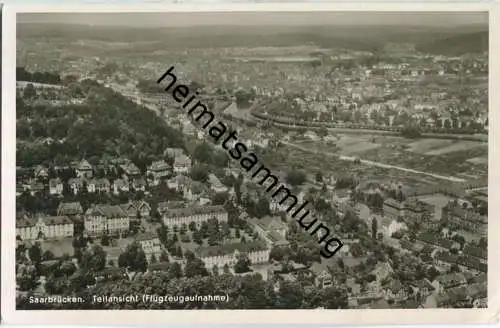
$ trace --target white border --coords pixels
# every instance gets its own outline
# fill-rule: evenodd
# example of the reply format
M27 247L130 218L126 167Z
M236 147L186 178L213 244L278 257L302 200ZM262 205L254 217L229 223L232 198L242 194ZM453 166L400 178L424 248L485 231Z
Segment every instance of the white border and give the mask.
M119 324L123 325L142 324L188 323L192 324L235 323L246 324L250 323L325 324L423 324L436 323L459 324L490 323L496 321L496 316L500 308L499 289L499 256L496 251L500 246L500 239L496 237L495 232L500 230L500 221L495 221L500 213L500 170L494 171L490 168L500 167L500 156L494 140L494 135L498 138L500 118L495 112L495 105L500 103L500 95L493 89L494 81L500 82L500 66L498 60L494 63L492 58L500 58L500 8L492 3L375 3L306 3L240 4L180 4L158 5L154 4L92 5L81 4L67 5L3 5L3 32L2 148L2 236L2 273L1 277L2 301L1 308L3 323L12 324ZM426 309L404 310L397 309L385 310L179 310L157 311L127 310L105 310L15 311L15 232L15 122L16 12L75 12L158 12L251 11L439 11L488 11L490 27L489 78L489 117L490 125L489 148L489 243L488 254L489 262L488 283L489 309Z

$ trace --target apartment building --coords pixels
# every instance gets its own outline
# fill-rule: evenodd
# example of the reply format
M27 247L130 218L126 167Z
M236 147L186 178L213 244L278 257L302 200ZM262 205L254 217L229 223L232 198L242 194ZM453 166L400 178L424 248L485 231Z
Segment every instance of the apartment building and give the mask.
M163 216L163 221L165 226L172 227L176 226L179 227L183 224L189 225L191 222L195 222L198 226L207 221L213 218L220 222L227 222L228 218L228 214L223 206L192 206L185 208L173 208L166 211Z
M32 218L25 216L16 221L16 235L23 240L52 239L63 238L71 238L74 233L74 223L66 216L47 216L39 215Z
M128 231L130 227L130 219L126 212L118 205L105 205L100 204L96 205L92 205L85 213L84 225L85 231L88 235L101 235L106 233L110 235L116 235Z

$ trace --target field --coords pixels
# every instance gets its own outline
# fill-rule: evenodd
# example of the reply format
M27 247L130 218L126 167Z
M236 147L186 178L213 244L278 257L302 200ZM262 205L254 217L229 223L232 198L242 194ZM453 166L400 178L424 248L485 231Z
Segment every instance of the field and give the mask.
M301 168L312 174L319 170L325 175L354 175L362 180L371 179L384 176L407 183L417 188L421 186L438 186L443 183L449 183L444 180L439 180L435 177L417 173L403 172L402 169L410 169L429 174L434 174L469 181L484 179L487 175L487 144L483 142L432 139L412 140L394 136L339 134L335 146L309 140L298 140L292 141L292 146L274 154L274 164L279 157L280 161L279 167L286 171L288 166ZM392 165L398 168L391 169L376 167L363 164L359 165L338 159L339 154L379 163Z
M432 194L434 195L430 195L422 197L418 197L419 200L424 202L441 208L445 206L450 201L454 199L452 198L442 194Z
M373 141L372 141L365 137L361 136L356 136L340 135L338 140L336 144L340 149L340 153L343 155L356 155L354 154L359 153L377 148L381 146Z
M130 244L134 242L134 238L130 237L128 238L123 238L113 239L112 242L112 246L102 246L103 250L107 253L107 260L109 261L111 260L117 263L119 255L123 252L128 244ZM96 238L94 242L100 245L100 240Z
M452 144L454 140L432 139L423 139L409 144L407 149L408 151L420 154L427 154L431 151L440 148L448 146Z
M487 165L488 163L488 157L486 156L482 156L480 157L476 157L468 159L467 162L469 162L473 164L480 164Z
M55 255L56 257L60 257L66 254L70 256L73 256L74 251L72 243L73 243L73 239L71 238L65 238L67 239L55 240L49 240L41 242L41 247L43 251L43 252L48 251L49 251Z
M487 148L487 144L485 143L480 143L472 141L454 141L453 143L445 147L440 148L432 150L426 153L426 155L441 155L448 154L454 152L465 151L478 148Z

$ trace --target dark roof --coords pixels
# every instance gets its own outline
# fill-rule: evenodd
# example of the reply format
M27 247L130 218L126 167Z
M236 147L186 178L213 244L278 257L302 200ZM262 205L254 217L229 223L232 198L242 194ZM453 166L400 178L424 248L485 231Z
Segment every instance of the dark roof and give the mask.
M314 275L318 275L325 271L328 273L331 273L327 264L323 262L322 263L318 262L314 262L309 269Z
M196 249L196 253L200 258L218 256L222 256L232 254L236 251L243 253L249 253L268 249L264 243L257 241L258 242L244 243L238 243L218 245L216 246L200 247Z
M439 283L443 285L445 288L455 286L462 284L466 284L467 282L464 276L460 273L451 273L446 275L438 276L436 279Z
M164 216L167 218L173 218L189 216L199 214L212 214L226 213L225 207L218 205L211 205L209 206L192 206L185 208L174 208L168 209Z
M140 233L136 236L136 240L138 241L142 241L151 240L158 238L158 236L155 232L152 232L148 233Z
M58 214L63 215L72 215L81 214L83 211L81 204L78 202L60 202L57 211Z
M107 267L100 271L95 274L97 276L103 276L115 274L119 274L122 275L126 273L126 269L125 268L115 267Z
M93 205L87 210L86 215L100 215L104 216L108 218L121 217L126 217L127 215L119 205L97 204L98 205Z
M159 271L168 270L169 268L169 263L167 262L156 262L158 263L153 263L148 266L148 270L153 271Z
M483 259L487 259L487 251L479 247L474 246L470 245L466 245L463 250L463 252L464 254L479 258Z

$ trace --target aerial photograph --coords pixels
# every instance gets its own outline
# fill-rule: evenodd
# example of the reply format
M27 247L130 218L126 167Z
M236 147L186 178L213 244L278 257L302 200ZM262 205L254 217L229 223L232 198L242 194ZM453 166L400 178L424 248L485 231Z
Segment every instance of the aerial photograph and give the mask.
M488 102L489 12L379 12L375 11L205 12L105 13L17 13L16 122L16 230L15 263L17 310L362 309L487 308L488 162Z

